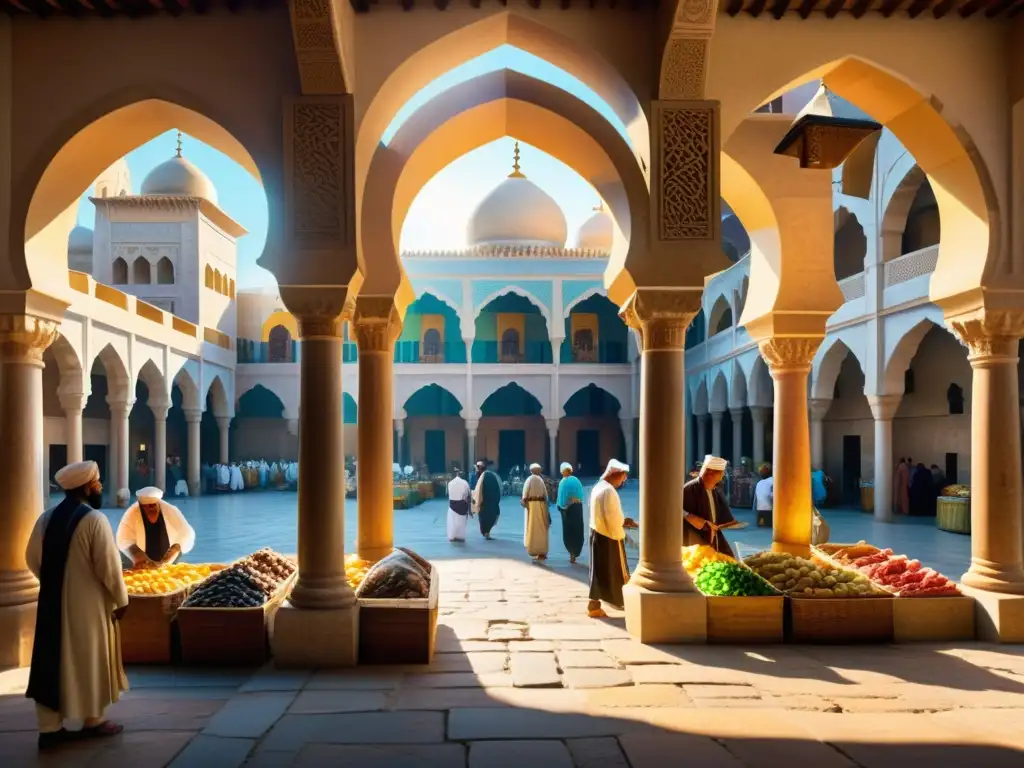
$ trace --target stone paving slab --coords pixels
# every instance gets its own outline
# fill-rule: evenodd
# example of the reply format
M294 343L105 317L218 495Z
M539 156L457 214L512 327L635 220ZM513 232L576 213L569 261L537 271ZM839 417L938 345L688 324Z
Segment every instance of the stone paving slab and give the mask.
M411 688L478 688L509 687L513 686L513 678L510 673L502 672L481 674L471 673L412 674L406 677L405 686Z
M351 744L410 744L439 743L445 740L445 718L442 712L392 712L320 715L286 715L279 720L258 747L258 751L297 750L310 743Z
M385 692L377 691L314 690L300 692L286 712L291 715L325 714L381 711L388 707L388 697Z
M672 757L681 761L685 759L687 765L699 766L703 768L743 768L743 763L719 744L710 738L679 733L638 733L622 735L618 740L632 768L663 768Z
M291 765L301 768L322 768L326 766L343 766L347 768L466 768L466 749L462 744L398 745L384 745L362 746L317 744L306 746Z
M631 686L633 682L629 672L625 670L604 668L593 668L589 669L575 668L563 669L562 680L564 685L569 688L580 689L611 688L625 686Z
M560 687L561 682L554 653L521 653L513 655L511 662L511 669L514 686L519 688Z
M170 764L170 768L236 768L244 763L255 742L249 739L214 737L201 734L191 741Z
M203 731L203 735L242 738L260 738L282 716L295 699L295 693L254 693L239 695L231 700L217 713Z
M616 738L607 737L570 739L565 742L577 768L630 768Z
M615 735L638 728L637 723L610 718L571 713L554 713L538 710L516 709L451 709L448 718L448 739L458 741L497 739L560 739Z
M557 651L558 666L564 670L570 668L616 668L618 665L612 657L602 651L594 650L578 650L565 649Z
M358 667L350 670L326 671L315 672L304 687L308 690L393 690L403 682L404 673L374 671L373 668Z
M521 740L512 742L500 741L474 742L469 745L469 768L521 768L525 765L540 766L547 768L574 768L573 759L566 745L559 741L550 740L542 741Z

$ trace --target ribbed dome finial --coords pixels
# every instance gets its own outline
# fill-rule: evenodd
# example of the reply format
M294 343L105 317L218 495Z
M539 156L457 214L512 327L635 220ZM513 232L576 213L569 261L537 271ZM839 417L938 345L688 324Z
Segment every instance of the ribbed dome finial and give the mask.
M515 141L514 145L513 162L513 168L512 173L509 174L508 178L526 178L524 174L521 172L519 163L520 159L520 153L519 142Z
M176 156L180 158L182 155L182 134L180 130L177 133L177 137Z

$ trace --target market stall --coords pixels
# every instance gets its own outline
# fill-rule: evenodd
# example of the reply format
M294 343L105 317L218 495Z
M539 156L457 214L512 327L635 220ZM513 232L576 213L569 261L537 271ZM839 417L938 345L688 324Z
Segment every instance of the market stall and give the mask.
M957 533L970 534L971 530L970 501L970 487L960 484L954 484L943 488L936 504L936 524L939 529Z

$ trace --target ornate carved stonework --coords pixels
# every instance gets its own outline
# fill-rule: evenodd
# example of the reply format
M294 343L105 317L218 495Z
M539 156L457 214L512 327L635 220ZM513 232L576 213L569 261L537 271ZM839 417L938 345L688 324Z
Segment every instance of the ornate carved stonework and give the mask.
M761 354L768 366L771 374L794 372L809 372L815 355L824 338L820 337L772 337L758 342Z
M717 102L656 102L655 115L657 127L657 168L656 179L659 240L670 241L714 238L716 231L714 218L716 196L718 109Z
M59 331L59 322L30 315L14 315L2 314L0 318L0 360L6 362L25 363L43 366L43 353L57 338Z
M300 247L343 246L352 241L352 217L349 212L352 202L352 138L350 130L352 102L350 97L320 97L295 100L287 108L285 155L287 179L286 198L289 227L292 243Z
M355 302L355 312L352 326L360 352L390 352L402 329L402 322L393 298L385 296L360 296Z
M960 341L969 351L969 359L972 364L991 362L1016 362L1018 355L1018 342L1024 335L1024 312L1016 310L985 311L981 316L965 319L948 319L947 324Z
M401 258L432 259L517 258L528 259L607 259L610 254L605 251L575 248L562 248L550 246L526 245L495 245L490 244L474 246L462 250L412 251L402 252Z
M292 0L290 6L293 37L303 94L316 95L341 94L346 91L340 46L335 36L335 11L330 0Z
M665 99L699 99L703 97L705 85L706 59L710 41L702 38L674 37L669 40L662 62L660 92L661 97Z
M347 288L329 288L281 286L282 300L297 322L301 340L318 339L342 339L344 318L343 313L349 293Z
M627 301L619 314L626 324L639 333L642 351L684 350L686 329L700 308L700 293L694 291L672 290L650 290L642 289L635 292Z

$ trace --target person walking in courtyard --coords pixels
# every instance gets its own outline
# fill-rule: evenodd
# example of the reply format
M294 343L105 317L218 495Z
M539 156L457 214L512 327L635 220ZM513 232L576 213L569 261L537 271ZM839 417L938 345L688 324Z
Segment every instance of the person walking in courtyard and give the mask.
M478 515L481 534L488 540L492 540L491 531L496 524L500 515L501 483L497 475L490 469L482 468L473 493L473 507Z
M724 474L727 462L718 456L706 455L698 477L686 483L683 489L683 510L684 514L683 537L684 547L703 543L712 546L719 552L731 556L735 556L721 530L736 523L725 495L718 486Z
M118 621L126 612L129 600L121 569L121 560L108 519L101 513L102 491L97 463L88 461L65 466L54 477L65 493L65 499L37 519L26 550L26 563L40 583L34 643L26 697L35 700L39 732L38 745L43 751L75 738L110 737L123 731L122 725L103 720L104 711L129 686L122 665ZM84 720L83 730L74 733L63 728L64 719Z
M910 476L909 467L905 459L901 457L894 472L893 487L893 506L897 514L905 515L909 513L909 498Z
M474 469L469 476L469 483L471 491L475 491L477 483L485 470L486 466L484 461L478 460L475 465Z
M531 557L538 561L546 561L549 548L549 528L551 523L546 484L542 476L542 467L534 462L529 468L531 473L524 483L521 501L524 511L524 545Z
M573 473L572 465L567 462L563 462L560 467L562 478L559 483L556 504L560 511L562 519L563 544L569 555L570 564L575 564L582 550L584 541L583 510L582 500L584 493L582 483Z
M447 487L449 503L446 528L448 541L453 542L465 542L468 519L471 511L471 492L469 484L461 475L461 471L456 467L453 479L449 482Z
M602 601L622 610L624 604L622 590L629 577L625 546L625 526L628 520L624 515L617 489L625 483L629 474L629 466L615 459L611 459L599 481L590 492L590 561L588 614L592 619L607 616L602 607Z

